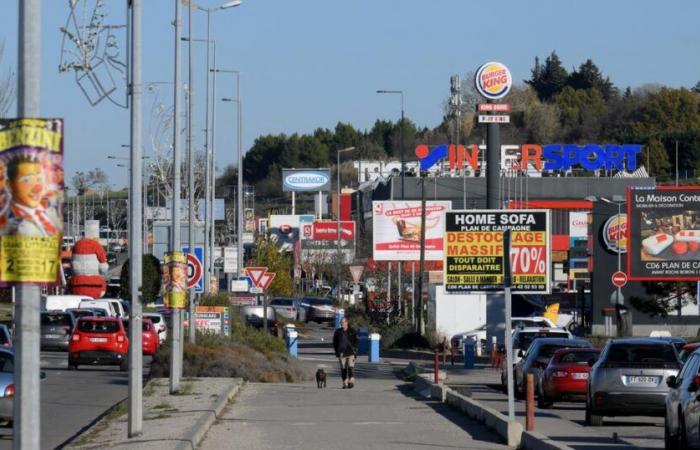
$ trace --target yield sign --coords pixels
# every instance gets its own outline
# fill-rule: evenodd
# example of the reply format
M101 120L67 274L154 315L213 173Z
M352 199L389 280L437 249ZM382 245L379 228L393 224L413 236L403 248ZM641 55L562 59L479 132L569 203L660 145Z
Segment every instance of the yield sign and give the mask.
M258 286L265 291L270 285L274 279L276 274L277 273L271 272L267 272L262 275Z
M247 267L245 270L247 275L251 280L256 287L261 287L261 280L267 272L267 267Z
M349 269L351 273L353 280L355 284L358 284L363 272L364 268L364 266L350 266Z

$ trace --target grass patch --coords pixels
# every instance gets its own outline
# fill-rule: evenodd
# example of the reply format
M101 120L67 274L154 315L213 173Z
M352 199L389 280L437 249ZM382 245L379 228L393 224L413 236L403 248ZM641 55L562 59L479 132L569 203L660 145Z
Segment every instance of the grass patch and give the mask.
M152 409L172 409L173 407L173 405L169 403L165 402L163 402L154 406Z
M171 417L171 415L166 413L159 413L158 415L150 416L144 418L144 420L151 420L166 419Z
M180 396L189 395L195 395L193 392L194 386L192 382L186 382L181 384L179 389L174 393L171 395L182 395Z
M161 384L152 380L146 384L145 388L144 386L143 394L145 397L149 397L153 396L156 392L156 388L162 386Z
M83 434L76 440L71 443L71 446L82 446L90 444L96 436L109 427L112 422L124 415L128 413L128 400L123 400L112 407L97 424L90 428L90 430Z

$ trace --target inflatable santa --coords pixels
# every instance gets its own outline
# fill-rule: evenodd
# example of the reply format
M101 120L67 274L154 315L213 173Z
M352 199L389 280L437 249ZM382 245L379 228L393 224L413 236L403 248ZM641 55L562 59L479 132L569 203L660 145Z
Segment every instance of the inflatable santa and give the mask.
M99 225L95 227L86 226L86 237L76 242L72 251L72 259L73 275L68 282L68 286L71 293L75 295L83 295L95 298L101 298L106 292L106 282L104 277L108 272L109 266L107 262L106 254L99 242Z

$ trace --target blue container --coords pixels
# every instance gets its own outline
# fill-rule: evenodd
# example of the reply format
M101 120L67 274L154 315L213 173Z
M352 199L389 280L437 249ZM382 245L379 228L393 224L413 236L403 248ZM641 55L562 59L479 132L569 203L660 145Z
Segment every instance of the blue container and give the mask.
M368 327L360 327L358 330L358 355L367 355L369 350L369 332Z
M296 358L298 354L298 347L297 343L298 339L298 334L295 328L289 327L290 328L285 328L286 332L285 333L285 341L289 355Z
M370 345L368 357L368 362L373 363L379 363L380 353L380 335L376 333L369 334L369 341Z
M473 369L475 365L475 348L474 341L472 337L468 337L463 340L464 369Z
M344 309L337 308L335 314L335 327L336 329L341 327L340 321L344 318Z

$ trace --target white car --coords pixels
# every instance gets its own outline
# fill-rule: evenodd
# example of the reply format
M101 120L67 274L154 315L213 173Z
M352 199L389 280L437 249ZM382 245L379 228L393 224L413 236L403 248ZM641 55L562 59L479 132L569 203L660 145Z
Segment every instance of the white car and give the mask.
M490 352L487 340L487 325L485 324L476 329L456 334L452 336L450 344L456 351L459 354L463 353L462 342L466 337L470 337L476 342L480 343L486 352ZM552 323L549 319L539 316L531 317L511 317L512 334L520 328L532 327L551 328L556 328L556 325Z
M166 322L164 316L160 313L152 313L143 313L143 317L151 320L159 336L159 340L161 344L165 342L167 338L168 330Z
M42 309L48 311L65 311L68 309L75 309L79 308L82 301L93 299L90 297L78 295L47 295L42 297Z
M560 328L538 327L526 327L517 329L513 334L513 363L517 364L523 357L534 340L538 338L548 337L549 338L566 338L570 339L574 336L568 331Z

